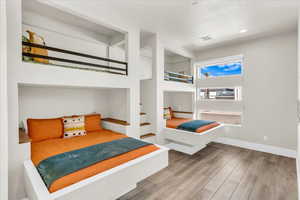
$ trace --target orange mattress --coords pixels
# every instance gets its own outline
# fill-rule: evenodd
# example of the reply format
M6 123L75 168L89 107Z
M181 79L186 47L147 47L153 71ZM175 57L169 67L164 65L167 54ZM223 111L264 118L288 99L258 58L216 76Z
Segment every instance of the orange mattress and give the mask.
M125 135L107 130L100 130L102 131L92 132L88 133L86 136L76 137L65 139L53 139L39 142L31 143L31 158L35 166L36 166L43 160L55 155L70 151L75 150L97 144L107 142L118 139L126 137ZM110 169L137 158L155 151L160 149L154 145L149 145L118 156L102 161L98 163L82 169L71 174L65 176L54 181L49 190L50 192L54 192L68 186L80 181L98 174L102 172Z
M173 119L167 120L166 124L167 128L172 128L176 129L177 127L183 123L188 122L193 120L194 119L184 118L173 118L175 117L171 118ZM219 123L215 122L216 123L209 124L201 127L196 130L197 133L201 133L208 130L218 126L220 125Z
M190 121L194 120L193 119L185 118L177 118L173 117L172 119L168 120L167 119L166 126L169 128L176 128L183 123Z

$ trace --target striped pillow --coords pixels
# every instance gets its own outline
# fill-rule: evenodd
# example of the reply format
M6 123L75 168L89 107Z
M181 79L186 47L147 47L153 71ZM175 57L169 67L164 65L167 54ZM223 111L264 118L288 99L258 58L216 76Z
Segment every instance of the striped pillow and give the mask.
M64 130L64 138L68 138L76 136L82 136L86 135L85 124L84 116L78 116L76 117L67 117L63 118Z

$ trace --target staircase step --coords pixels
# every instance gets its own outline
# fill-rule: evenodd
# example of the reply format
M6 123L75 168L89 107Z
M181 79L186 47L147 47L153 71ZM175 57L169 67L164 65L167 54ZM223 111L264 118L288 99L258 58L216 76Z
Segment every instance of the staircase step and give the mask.
M143 123L141 123L140 126L144 126L151 125L151 123L147 122Z
M144 123L148 122L148 118L146 114L141 114L140 117L140 122L141 124Z
M153 133L149 133L147 134L142 135L141 134L140 139L144 139L150 137L156 136L157 135Z

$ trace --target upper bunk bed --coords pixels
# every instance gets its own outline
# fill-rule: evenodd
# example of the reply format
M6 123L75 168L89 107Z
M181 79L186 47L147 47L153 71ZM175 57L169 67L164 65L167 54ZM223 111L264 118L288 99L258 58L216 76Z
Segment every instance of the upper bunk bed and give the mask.
M121 31L101 24L81 16L73 14L66 10L60 9L46 3L36 0L28 0L22 2L22 61L28 63L47 65L49 67L60 67L93 71L128 76L127 47L127 32Z
M192 74L191 65L191 59L178 54L168 50L165 50L165 54L164 75L164 80L169 81L177 82L181 83L192 84L194 83L194 78Z
M195 88L193 72L192 67L192 62L190 58L186 57L165 49L164 57L164 80L162 83L162 89L165 91L176 91L195 92Z

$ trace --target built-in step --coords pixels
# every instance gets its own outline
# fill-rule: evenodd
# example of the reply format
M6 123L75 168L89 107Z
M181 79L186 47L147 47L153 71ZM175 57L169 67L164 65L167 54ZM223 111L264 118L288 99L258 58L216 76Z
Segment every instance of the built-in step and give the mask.
M141 123L140 126L140 135L144 135L152 132L152 128L151 123L147 122L143 123Z
M148 118L146 113L142 112L140 114L140 123L144 123L148 122Z
M140 126L144 126L151 125L151 123L147 122L143 123L141 123Z
M148 134L141 135L140 138L141 140L152 143L157 143L156 140L156 134L154 133L146 133Z
M157 135L153 133L147 133L149 134L142 135L141 134L140 139L144 139L155 136Z

